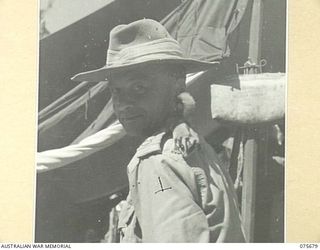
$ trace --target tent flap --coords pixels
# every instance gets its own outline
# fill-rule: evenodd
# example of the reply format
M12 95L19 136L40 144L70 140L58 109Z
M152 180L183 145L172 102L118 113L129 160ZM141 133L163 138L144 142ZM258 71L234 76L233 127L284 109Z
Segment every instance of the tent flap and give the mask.
M181 45L184 49L186 56L201 60L212 61L221 59L230 55L230 51L227 42L228 36L237 26L241 20L246 8L248 0L231 0L227 2L224 0L189 0L184 2L162 20L162 24L167 28L169 32Z

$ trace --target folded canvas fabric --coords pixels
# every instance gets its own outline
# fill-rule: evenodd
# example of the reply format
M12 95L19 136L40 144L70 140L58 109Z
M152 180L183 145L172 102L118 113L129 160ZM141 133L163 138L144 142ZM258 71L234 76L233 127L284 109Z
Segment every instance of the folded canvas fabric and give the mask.
M211 85L211 106L212 118L224 122L229 122L248 125L275 121L284 117L285 113L285 105L286 75L283 73L263 73L265 74L242 75L230 76ZM239 86L239 88L233 87L235 83Z

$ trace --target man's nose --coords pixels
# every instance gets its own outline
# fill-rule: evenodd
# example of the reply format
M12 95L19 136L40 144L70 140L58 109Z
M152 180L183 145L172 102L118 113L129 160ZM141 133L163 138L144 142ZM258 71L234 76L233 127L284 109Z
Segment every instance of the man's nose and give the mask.
M113 103L117 110L121 112L126 111L133 106L133 101L129 94L124 92L122 92L118 94L113 96Z

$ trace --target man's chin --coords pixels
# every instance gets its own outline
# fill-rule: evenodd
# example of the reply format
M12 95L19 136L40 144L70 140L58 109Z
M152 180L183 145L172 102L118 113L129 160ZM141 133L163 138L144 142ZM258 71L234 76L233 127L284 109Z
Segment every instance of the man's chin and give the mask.
M123 126L127 134L127 135L135 137L143 137L147 136L144 131L141 127L136 128L131 126L126 126L126 124L123 124Z
M128 135L134 137L140 137L145 138L151 136L155 131L145 128L140 127L136 127L126 126L124 123L123 126L127 134Z

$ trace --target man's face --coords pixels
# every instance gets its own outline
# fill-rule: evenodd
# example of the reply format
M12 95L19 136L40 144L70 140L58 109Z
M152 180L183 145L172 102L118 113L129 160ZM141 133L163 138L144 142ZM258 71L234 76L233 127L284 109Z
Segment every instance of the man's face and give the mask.
M127 133L131 135L146 136L150 136L151 135L164 126L166 120L170 115L174 108L174 101L176 93L175 85L177 80L170 72L170 70L165 65L149 65L121 72L113 73L108 78L112 95L113 104L114 110L119 120L124 127Z

